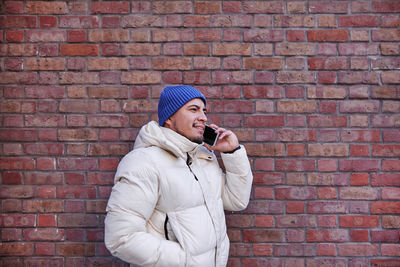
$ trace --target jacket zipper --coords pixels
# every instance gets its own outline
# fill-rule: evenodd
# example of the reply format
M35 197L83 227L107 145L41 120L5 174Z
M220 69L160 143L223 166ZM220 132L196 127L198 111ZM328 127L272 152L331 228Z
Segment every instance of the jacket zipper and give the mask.
M168 220L168 216L166 213L166 218L164 223L164 227L165 235L166 240L169 240L167 226Z
M188 153L187 154L187 159L186 164L188 167L190 171L193 175L196 181L198 181L198 179L194 173L193 172L190 166L192 163L191 161L190 163L190 157Z

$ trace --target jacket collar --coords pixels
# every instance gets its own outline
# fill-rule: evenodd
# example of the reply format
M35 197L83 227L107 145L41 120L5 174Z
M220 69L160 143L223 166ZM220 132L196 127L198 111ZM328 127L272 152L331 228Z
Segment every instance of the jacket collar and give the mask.
M198 150L202 150L203 145L195 143L171 129L159 126L157 122L151 121L142 127L136 139L134 147L135 149L137 148L155 146L159 147L173 154L177 157L180 157L186 160L187 154L191 155L195 155Z

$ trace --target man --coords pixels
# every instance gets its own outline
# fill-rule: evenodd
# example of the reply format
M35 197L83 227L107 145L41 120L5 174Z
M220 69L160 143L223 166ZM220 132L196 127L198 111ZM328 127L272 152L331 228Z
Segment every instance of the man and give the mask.
M153 121L142 127L135 141L134 149L123 158L119 164L115 177L115 182L107 207L107 214L105 222L105 244L112 254L127 262L141 266L226 266L229 252L229 241L226 231L224 209L237 211L246 208L250 195L252 180L251 168L244 147L239 145L236 135L231 131L211 125L219 135L217 143L213 147L203 144L203 132L207 121L206 110L206 99L199 91L192 87L183 85L165 87L161 95L158 107L159 124ZM226 176L221 170L214 154L211 150L220 151L226 170Z

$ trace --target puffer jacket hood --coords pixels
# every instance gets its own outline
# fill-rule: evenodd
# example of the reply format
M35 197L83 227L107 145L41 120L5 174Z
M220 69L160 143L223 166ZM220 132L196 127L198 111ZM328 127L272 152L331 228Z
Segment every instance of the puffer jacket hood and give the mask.
M135 141L134 149L143 148L154 146L161 148L172 153L177 157L186 158L186 154L190 152L192 153L197 150L202 146L191 141L185 137L179 134L174 131L164 127L159 126L154 120L142 127Z

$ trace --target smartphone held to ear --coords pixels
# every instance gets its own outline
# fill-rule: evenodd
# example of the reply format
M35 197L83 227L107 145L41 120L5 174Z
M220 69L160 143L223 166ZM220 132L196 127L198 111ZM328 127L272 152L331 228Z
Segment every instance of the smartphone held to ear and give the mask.
M203 135L203 139L204 143L209 144L207 145L214 146L216 144L219 134L217 134L215 133L215 129L212 128L207 125L206 124L205 129Z

